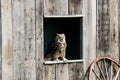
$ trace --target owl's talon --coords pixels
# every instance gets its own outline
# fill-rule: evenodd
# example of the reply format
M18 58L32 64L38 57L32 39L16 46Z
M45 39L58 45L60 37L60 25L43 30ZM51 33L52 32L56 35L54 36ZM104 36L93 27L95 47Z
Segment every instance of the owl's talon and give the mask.
M65 58L63 60L66 64L68 60Z

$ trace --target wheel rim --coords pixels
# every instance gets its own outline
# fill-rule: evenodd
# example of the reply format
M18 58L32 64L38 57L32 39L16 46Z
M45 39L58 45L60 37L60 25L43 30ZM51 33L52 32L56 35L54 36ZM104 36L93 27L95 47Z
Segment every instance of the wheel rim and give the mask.
M116 61L113 59L109 57L98 57L100 58L96 58L91 64L89 70L88 76L88 80L93 80L94 77L95 79L96 80L120 80L120 64Z

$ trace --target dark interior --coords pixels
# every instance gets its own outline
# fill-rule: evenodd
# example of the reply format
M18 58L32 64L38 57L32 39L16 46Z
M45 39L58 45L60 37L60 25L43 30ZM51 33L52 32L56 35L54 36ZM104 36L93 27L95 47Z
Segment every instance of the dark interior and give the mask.
M47 48L47 47L50 42L54 37L56 33L65 33L66 37L67 46L66 57L66 58L70 60L77 59L82 59L82 52L83 54L82 49L82 18L44 18L44 52L46 52Z

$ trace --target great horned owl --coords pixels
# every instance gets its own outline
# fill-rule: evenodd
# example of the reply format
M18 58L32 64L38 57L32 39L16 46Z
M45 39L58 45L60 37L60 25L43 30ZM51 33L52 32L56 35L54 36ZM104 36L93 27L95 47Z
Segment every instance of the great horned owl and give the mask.
M58 59L63 60L67 60L65 57L66 53L66 49L67 45L65 37L65 34L64 33L60 34L57 33L54 39L53 38L53 42L52 40L48 46L45 56L45 60L60 60Z

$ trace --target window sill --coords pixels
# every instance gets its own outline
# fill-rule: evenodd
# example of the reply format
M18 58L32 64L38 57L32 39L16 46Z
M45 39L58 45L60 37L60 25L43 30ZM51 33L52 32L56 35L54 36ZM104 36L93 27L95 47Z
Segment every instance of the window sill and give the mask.
M44 64L62 64L65 63L63 64L72 63L76 63L74 62L80 63L84 61L82 60L69 60L65 62L63 61L44 61Z
M83 17L83 15L63 15L65 16L57 15L44 15L45 18L76 18Z

